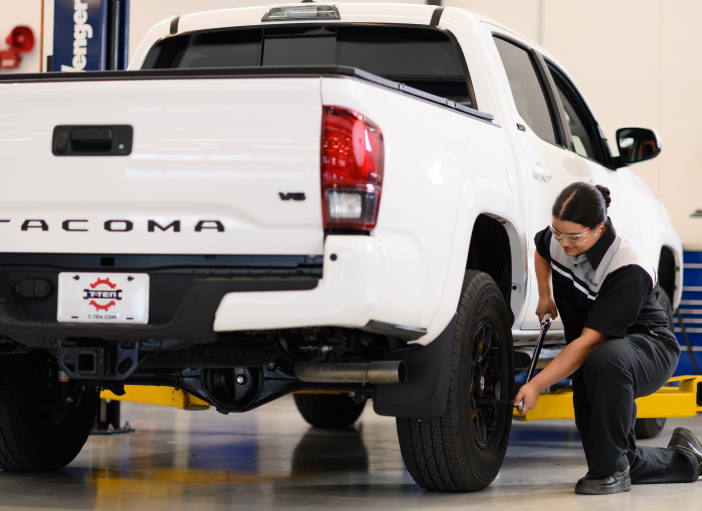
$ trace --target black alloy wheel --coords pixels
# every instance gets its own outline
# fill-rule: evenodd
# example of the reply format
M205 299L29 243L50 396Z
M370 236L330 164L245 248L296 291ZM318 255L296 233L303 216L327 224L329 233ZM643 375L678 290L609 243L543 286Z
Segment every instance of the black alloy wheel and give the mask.
M484 449L488 447L499 430L500 415L505 409L500 403L503 397L503 371L502 356L499 335L494 325L487 319L483 319L476 330L473 342L473 361L471 386L469 391L473 413L472 420L475 431L475 440L478 446Z

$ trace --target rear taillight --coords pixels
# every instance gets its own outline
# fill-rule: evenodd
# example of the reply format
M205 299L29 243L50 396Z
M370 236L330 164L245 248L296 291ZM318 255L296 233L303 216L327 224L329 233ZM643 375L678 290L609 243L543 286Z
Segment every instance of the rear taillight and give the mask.
M383 138L381 130L370 120L353 111L336 107L325 107L323 116L321 169L322 173L322 193L324 229L334 229L372 231L376 224L382 188L384 157Z

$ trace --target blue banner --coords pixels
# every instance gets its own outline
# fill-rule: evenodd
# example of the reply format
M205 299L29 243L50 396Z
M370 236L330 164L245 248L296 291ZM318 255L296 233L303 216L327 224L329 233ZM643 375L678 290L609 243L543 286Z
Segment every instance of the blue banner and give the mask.
M107 0L55 0L54 31L53 71L76 72L102 70L106 69L106 49Z

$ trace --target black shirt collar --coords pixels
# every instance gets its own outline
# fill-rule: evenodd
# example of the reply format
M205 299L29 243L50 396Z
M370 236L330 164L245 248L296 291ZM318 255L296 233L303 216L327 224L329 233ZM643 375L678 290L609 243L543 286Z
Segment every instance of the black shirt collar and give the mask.
M606 223L608 228L602 235L598 241L584 254L587 258L594 270L597 268L605 254L616 238L616 233L611 220L608 216Z

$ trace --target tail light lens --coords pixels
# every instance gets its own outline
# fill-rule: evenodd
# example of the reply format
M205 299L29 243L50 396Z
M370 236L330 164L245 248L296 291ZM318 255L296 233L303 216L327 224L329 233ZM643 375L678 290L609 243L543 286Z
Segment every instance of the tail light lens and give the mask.
M382 187L384 159L383 137L380 129L372 121L353 111L336 107L324 107L322 137L322 193L324 228L350 230L371 231L376 225Z

